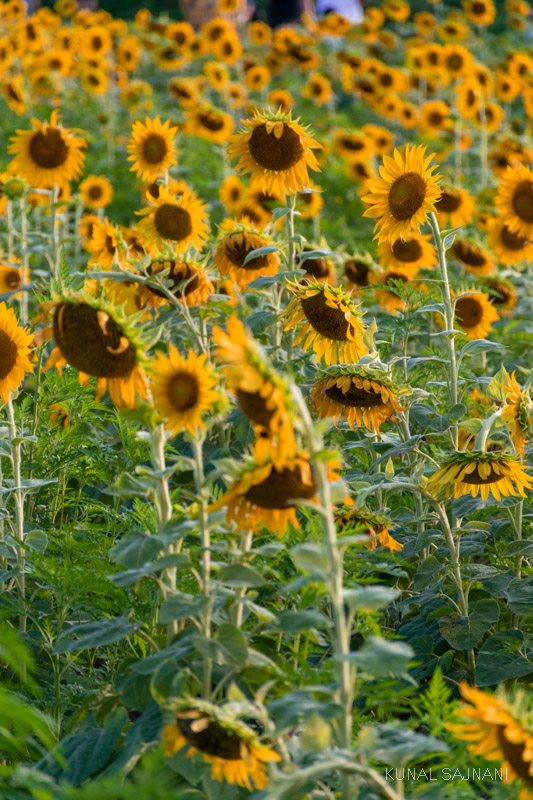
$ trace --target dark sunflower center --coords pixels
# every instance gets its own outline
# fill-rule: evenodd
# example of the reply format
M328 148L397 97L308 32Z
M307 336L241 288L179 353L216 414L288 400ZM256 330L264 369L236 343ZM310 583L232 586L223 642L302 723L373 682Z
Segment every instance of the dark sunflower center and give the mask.
M121 327L109 316L85 304L62 303L56 307L53 323L54 338L64 358L75 368L91 376L102 378L128 378L137 364L136 350L130 342L126 344Z
M222 129L224 125L224 121L221 117L214 114L206 113L201 113L198 115L198 119L203 126L207 129L211 131L216 132Z
M481 304L474 298L470 296L458 299L456 306L456 316L461 326L467 329L475 327L483 318L483 312Z
M462 240L456 240L453 247L453 253L458 260L467 265L476 268L483 267L486 263L486 258L481 250L467 242Z
M395 219L399 221L404 221L410 219L423 205L426 192L426 184L422 177L416 172L408 172L395 179L389 191L388 201L391 212Z
M89 197L93 200L97 200L101 198L102 194L102 190L101 186L97 185L94 185L90 187L89 193Z
M458 54L454 54L448 58L448 67L453 71L457 71L461 69L463 65L463 58Z
M344 266L345 274L352 283L360 287L364 287L368 285L368 276L370 269L367 263L354 260L348 260Z
M242 234L233 234L228 235L225 245L225 254L229 261L236 266L248 270L257 270L269 266L269 258L268 254L259 256L244 264L246 257L255 250L265 245L264 241L257 237L243 233L243 240L241 244L238 240Z
M500 748L509 764L519 777L529 786L533 786L533 778L529 772L530 762L524 759L524 753L525 747L523 743L510 743L505 736L505 727L500 725L496 730L496 734Z
M192 234L192 224L189 212L181 207L165 203L158 207L154 216L154 224L159 235L163 238L178 241L185 239Z
M326 299L322 291L316 294L308 297L304 297L300 300L303 310L308 321L311 325L320 335L332 340L339 341L346 341L348 338L348 322L345 317L345 313L339 307L333 308L326 304Z
M154 182L147 185L146 191L150 194L155 198L158 198L160 190L160 184L155 181Z
M92 46L95 51L99 51L103 46L103 42L101 38L98 36L94 36L92 39Z
M393 84L393 80L392 76L388 73L384 73L380 75L379 80L380 84L384 87L389 87Z
M325 258L307 259L304 257L298 264L299 268L305 270L310 275L317 278L327 277L329 274L328 262ZM301 255L305 256L305 250Z
M472 12L476 15L481 15L485 13L486 9L486 7L484 3L480 2L476 2L471 6Z
M506 248L514 251L518 251L526 247L528 240L509 231L509 229L504 225L501 232L501 240Z
M429 121L432 126L438 127L442 125L444 118L441 113L437 111L432 111L429 116Z
M217 756L222 759L231 761L241 759L241 741L235 733L224 729L221 725L214 721L210 721L205 729L196 732L192 729L195 721L194 719L191 720L179 718L177 723L180 731L189 744L193 746L201 752L211 756Z
M422 248L419 242L415 239L404 241L397 239L392 246L392 252L396 259L403 262L409 263L417 261L422 255Z
M429 63L434 66L438 64L439 59L438 57L438 53L434 52L430 52L427 58Z
M486 281L486 285L491 289L494 294L491 293L489 297L490 302L494 305L500 305L504 306L512 300L513 295L510 289L506 284L495 281Z
M346 393L340 387L334 386L330 387L325 391L328 398L340 404L351 407L364 408L374 408L383 405L382 397L380 393L376 392L372 389L368 391L353 384Z
M51 129L45 133L41 131L36 132L31 139L29 146L29 152L33 162L43 169L54 169L59 167L65 163L69 154L69 149L58 129Z
M294 500L299 498L308 499L313 497L317 489L314 478L311 485L303 483L299 469L284 468L280 473L274 469L265 480L249 489L245 494L246 499L257 506L267 509L286 509L294 506Z
M181 411L185 411L194 407L198 401L199 391L199 387L197 379L191 374L183 372L178 372L172 378L168 387L168 399L176 410Z
M106 235L106 248L111 255L115 255L116 246L112 237L108 235L107 237Z
M167 145L163 137L156 134L152 134L146 138L143 145L143 155L146 161L151 164L159 164L166 156L168 152Z
M170 262L155 262L148 267L147 273L152 276L168 268L171 268L165 280L172 280L172 285L170 289L177 294L186 296L197 289L199 284L199 276L197 272L194 272L194 278L192 268L184 262L176 261ZM166 294L155 286L150 286L150 291L158 297L167 298ZM183 281L187 281L184 287L177 291L178 287Z
M514 192L512 200L512 205L515 212L520 219L528 223L533 223L533 181L529 180L525 180L518 184Z
M266 400L257 392L247 392L239 388L236 393L240 406L245 415L249 418L252 423L268 428L274 412L266 407Z
M341 139L341 145L344 149L352 151L357 152L364 149L364 142L358 139L345 137L345 138Z
M448 189L444 188L441 196L435 205L438 211L445 213L452 213L459 209L461 205L461 196L459 192L452 189Z
M278 171L288 170L300 162L304 154L304 149L301 143L299 135L288 125L284 123L281 136L277 138L273 131L269 134L264 123L254 128L248 143L249 150L252 157L260 166L267 170Z
M10 290L14 290L19 288L21 284L21 276L19 272L15 269L9 269L4 275L4 282L6 286Z
M486 478L482 478L479 473L478 467L476 464L476 468L470 473L465 475L461 480L465 483L472 485L479 485L490 484L498 482L502 478L501 474L497 473L493 470L491 465L491 471Z
M20 102L21 100L21 96L11 84L7 84L7 90L11 98L16 102Z
M0 329L0 379L3 379L7 377L15 365L17 358L17 346L6 332Z

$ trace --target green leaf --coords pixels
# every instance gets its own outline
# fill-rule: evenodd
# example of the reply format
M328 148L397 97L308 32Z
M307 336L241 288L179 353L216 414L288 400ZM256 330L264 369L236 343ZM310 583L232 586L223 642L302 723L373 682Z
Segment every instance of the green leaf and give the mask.
M214 638L226 653L227 659L227 663L237 665L245 665L248 654L248 649L245 637L241 630L235 626L228 623L220 625L215 634Z
M85 623L73 626L60 636L53 651L54 655L74 651L80 651L110 644L119 641L138 629L139 623L130 623L127 617L105 618L97 622Z
M279 246L271 245L266 245L248 253L245 258L242 264L243 267L255 259L272 253L280 250Z
M386 586L374 585L369 585L343 591L343 597L350 610L354 612L362 611L370 613L385 607L394 600L401 594L400 590Z
M404 726L387 724L375 726L378 734L379 748L373 753L373 757L385 762L388 768L400 768L409 763L422 759L426 760L429 755L444 754L450 752L447 744L433 737L412 731ZM429 773L429 766L426 771Z
M499 370L491 380L487 388L487 395L493 400L499 402L505 402L507 398L507 392L503 389L502 384L505 385L508 383L509 375L502 363Z
M476 686L480 687L494 685L502 681L533 674L533 649L526 642L524 634L520 631L514 629L496 633L486 640L478 652L475 677Z
M300 611L289 611L285 612L278 618L277 623L280 630L284 632L297 633L315 628L318 629L326 629L332 627L332 620L328 617L319 611L314 609L304 609Z
M364 644L360 650L349 654L348 660L358 666L366 673L375 677L394 676L399 677L406 672L409 661L412 660L414 654L412 648L403 641L387 640L380 637L372 636Z
M510 543L505 549L503 553L504 557L513 557L518 555L528 557L533 555L533 541L521 539L522 540L516 540Z
M217 578L220 582L235 586L259 588L267 583L258 571L249 566L240 564L231 564L220 569L217 574Z
M24 539L24 547L35 551L39 553L44 553L48 547L49 538L45 532L37 529L28 532Z
M505 592L505 596L509 607L514 614L525 615L531 616L533 612L533 579L526 580L524 579L516 578L510 582Z
M453 614L439 619L439 628L442 635L455 650L472 650L490 628L499 619L500 611L498 601L491 599L484 599L475 603L468 617Z
M209 599L203 595L192 595L180 592L170 597L161 605L159 615L159 622L163 624L192 617L199 617L209 604Z
M325 577L328 575L325 568L327 564L326 555L323 546L316 543L304 543L291 549L290 554L295 564L302 572Z

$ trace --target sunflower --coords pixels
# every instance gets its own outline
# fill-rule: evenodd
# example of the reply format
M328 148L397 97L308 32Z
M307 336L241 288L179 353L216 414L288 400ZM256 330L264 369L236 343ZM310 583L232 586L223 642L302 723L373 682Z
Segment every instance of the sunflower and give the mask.
M529 390L522 390L516 380L514 371L511 375L506 374L506 383L501 385L506 393L505 405L502 412L502 420L508 422L508 427L511 438L517 452L523 457L525 446L533 418L533 412L531 398Z
M332 286L337 286L337 277L335 268L331 259L325 257L311 258L306 258L306 253L318 249L322 249L328 245L323 241L320 245L314 246L305 246L300 254L298 255L296 260L298 268L306 271L301 279L302 284L308 281L328 282Z
M187 112L187 119L183 130L190 135L195 135L212 142L221 144L228 140L233 130L233 118L229 115L218 109L213 106L204 105L198 107L192 108Z
M216 359L221 364L228 388L235 393L241 409L254 426L256 441L254 448L254 457L259 464L270 458L276 470L281 470L287 461L296 457L296 445L292 420L292 402L290 388L284 378L272 368L260 346L246 330L237 317L233 316L227 321L227 333L215 326L212 333L214 342L217 346Z
M406 298L398 293L398 284L402 287L409 288L408 285L413 279L403 270L395 270L377 271L371 273L368 278L370 285L381 284L382 288L376 289L375 294L376 299L382 308L392 314L396 314L399 310L405 310L406 306Z
M299 212L301 220L312 219L318 216L323 208L324 202L321 189L312 182L306 191L297 193L296 210Z
M28 271L15 263L19 261L18 257L13 257L10 264L0 264L0 295L16 292L18 293L10 296L19 299L23 296L23 293L18 291L28 279Z
M370 136L354 131L340 130L336 130L333 135L333 140L332 145L336 152L343 157L349 159L356 158L360 160L368 160L373 156L374 152L373 141Z
M450 108L444 101L437 100L424 103L421 109L420 118L420 128L422 132L429 136L434 137L451 128L452 124L450 117Z
M199 427L204 428L203 416L213 408L220 398L220 394L215 388L217 381L216 375L205 354L197 355L190 349L187 358L182 357L174 346L170 345L168 357L159 352L151 367L151 387L155 406L172 436L184 429L192 433Z
M433 269L437 263L437 255L430 236L414 232L404 239L398 239L393 242L388 241L382 242L378 245L378 259L380 266L390 270L399 271L407 277L414 278L420 268Z
M169 24L166 28L165 34L167 38L172 40L175 46L181 50L187 51L191 49L196 40L196 35L193 26L188 22L182 21Z
M292 110L294 103L293 97L289 91L281 89L276 89L269 93L268 98L268 102L270 106L277 109L281 112L286 114Z
M31 121L33 129L29 131L18 130L7 150L14 155L11 165L13 171L28 181L33 187L50 189L57 185L62 186L77 178L83 170L85 140L73 135L73 131L59 125L59 111L53 110L49 123L42 123L34 117Z
M233 65L242 57L242 46L238 36L234 31L232 33L215 42L212 47L212 51L216 58L229 65Z
M410 15L411 11L409 4L403 0L384 0L381 5L381 8L387 18L397 22L401 22L407 20Z
M522 236L511 232L504 221L500 217L491 219L488 225L487 241L492 251L501 263L506 266L512 266L524 260L533 261L533 243Z
M110 269L115 261L123 262L125 254L125 247L122 234L119 229L111 224L106 217L103 221L97 218L91 222L91 235L86 247L93 255L89 261L90 264L97 264L106 269Z
M151 181L155 180L159 177L172 165L177 163L173 150L173 140L177 131L177 127L172 127L168 120L162 125L159 115L153 120L147 117L144 123L135 120L132 129L132 134L127 147L129 155L127 160L134 162L131 168L141 179Z
M94 209L104 208L111 203L113 196L113 187L110 181L104 176L100 176L90 175L82 181L79 188L82 201L87 208Z
M435 204L442 193L436 184L441 178L431 174L437 166L429 167L433 155L425 157L426 148L422 146L415 147L407 145L404 157L395 149L393 158L384 154L379 178L370 179L365 186L369 193L361 199L370 206L362 216L378 218L374 229L379 242L389 240L393 241L408 234L413 230L417 231L419 227L425 220L427 213L435 210Z
M502 71L497 71L496 76L495 94L498 100L502 102L511 102L521 93L521 83L515 78Z
M487 760L501 760L501 771L503 783L508 784L519 778L526 786L533 788L533 737L531 719L531 712L526 710L529 704L529 699L520 688L510 695L501 690L498 695L493 695L461 682L459 686L462 697L470 704L463 703L457 711L457 715L466 719L461 723L449 723L445 726L456 735L457 739L468 741L468 749L474 756L484 756ZM522 798L531 798L530 792L525 790L516 796Z
M466 17L471 22L477 25L484 26L492 25L496 16L496 8L492 0L464 0L463 5Z
M211 779L241 786L250 790L266 788L268 782L266 772L266 763L280 761L279 755L273 750L261 744L254 730L236 717L228 708L213 705L207 701L190 698L185 698L176 702L173 707L174 721L164 726L163 733L163 741L165 748L165 755L169 757L183 748L188 747L187 757L201 753L205 762L211 764Z
M234 175L229 175L222 182L219 189L219 197L221 202L229 212L235 212L243 203L246 197L247 189L239 177Z
M168 290L180 301L191 307L203 305L214 292L214 286L202 265L194 262L168 258L161 256L151 260L146 269L147 276L152 277L168 270L168 273L161 277L167 284ZM140 307L157 307L168 299L168 295L153 282L138 286L137 295Z
M446 44L443 49L441 62L449 77L454 78L462 77L468 75L473 63L473 56L465 47L459 44Z
M346 256L344 260L344 274L348 284L348 288L354 290L359 290L369 286L369 279L373 266L373 260L369 253L354 253L356 254Z
M68 409L63 404L52 404L49 406L50 414L50 425L53 427L58 427L67 428L70 423L70 417Z
M309 77L308 81L302 90L302 96L311 99L316 105L321 106L331 101L333 93L330 81L324 76L318 73L312 73Z
M378 155L388 154L392 149L394 145L394 134L385 128L383 127L372 124L367 124L362 127L362 132L371 139L374 151Z
M280 263L280 257L278 252L272 252L253 258L245 264L247 256L258 249L272 244L271 240L262 235L260 230L253 227L249 219L245 218L241 221L225 220L220 228L221 238L215 252L214 259L223 278L227 277L236 282L239 288L243 288L259 277L275 275L278 271Z
M356 531L369 536L369 540L365 545L366 548L372 550L376 549L378 542L381 550L388 548L391 552L403 550L403 545L396 541L390 534L388 528L390 521L385 515L370 511L363 507L353 508L346 506L336 508L335 515L335 521L337 526L344 535L347 529L354 528Z
M309 184L308 167L316 171L321 171L312 149L321 147L297 121L293 121L290 113L256 111L253 119L244 121L245 130L232 137L228 152L228 158L239 157L235 171L242 173L251 172L250 186L273 194L296 192L306 188Z
M311 393L312 402L320 418L333 417L335 424L342 418L346 420L350 427L354 429L354 423L374 433L379 433L380 425L394 417L395 413L401 411L401 406L397 399L393 385L384 373L365 367L342 365L344 366L331 367L324 371L313 385Z
M175 98L184 108L194 107L199 102L200 96L198 82L196 78L176 76L172 78L168 85L168 89L171 96Z
M495 133L500 127L505 118L505 113L501 106L493 102L486 101L483 109L480 108L474 119L475 124L479 127L484 127L488 132Z
M483 285L487 290L490 302L494 305L501 317L510 316L517 304L518 300L516 290L512 283L508 280L501 277L496 278L486 278L482 280Z
M495 268L494 261L490 253L474 243L465 239L460 238L456 238L450 250L453 257L471 273L482 276L491 274Z
M24 89L24 84L22 76L16 76L9 79L2 79L1 92L8 105L17 115L24 114L27 109L27 100Z
M507 169L502 178L495 200L496 206L499 210L502 219L510 232L528 239L533 239L533 171L524 165L516 165Z
M146 397L146 380L143 368L144 358L143 353L148 344L132 325L132 321L123 316L119 308L114 307L101 298L95 298L83 292L78 294L66 294L60 297L56 296L49 306L53 311L53 334L56 345L45 366L45 371L55 365L60 373L66 363L79 370L79 383L85 386L91 376L97 379L96 403L103 396L107 387L115 405L120 408L130 409L135 407L135 394Z
M270 81L271 77L271 74L267 67L259 65L253 65L248 69L246 71L244 81L246 87L251 91L260 91L266 87Z
M455 302L455 321L459 328L471 339L484 339L492 329L492 323L498 320L500 316L486 293L476 291L460 297Z
M439 225L444 228L447 224L451 227L459 227L467 224L472 221L475 208L474 202L472 198L466 190L461 188L457 189L447 186L441 186L442 194L435 204L436 212Z
M499 502L501 497L514 496L526 497L525 489L533 489L533 481L516 457L503 451L490 452L472 451L470 452L457 452L444 459L444 464L430 478L426 486L428 491L434 492L444 487L447 495L450 495L453 487L453 496L457 498L470 493L474 498L480 493L482 500L487 500L489 493Z
M297 453L293 458L285 460L283 468L277 470L271 461L266 463L247 462L243 465L226 491L210 508L215 511L226 507L226 519L229 526L233 520L240 531L252 530L258 534L264 527L281 537L286 533L289 523L297 529L299 525L296 514L296 501L303 500L312 501L316 497L317 486L307 453Z
M171 242L182 251L191 243L197 250L201 250L208 236L207 215L205 211L206 207L192 192L186 191L179 196L174 196L166 187L161 187L157 198L153 198L153 204L136 213L145 217L139 224L139 230L146 235L149 241L159 244L165 241Z
M230 81L230 73L226 66L215 61L209 61L204 66L204 73L206 76L210 86L219 92L223 91Z
M360 191L365 191L364 186L368 180L377 177L377 174L368 160L364 160L351 158L352 159L347 160L345 166L346 173L355 183L364 185Z
M10 397L10 392L18 390L24 379L26 373L32 373L34 368L29 357L32 348L33 336L18 324L14 310L7 307L4 301L0 305L0 397L3 403L8 404Z
M140 61L141 49L139 40L134 36L127 36L119 43L116 49L116 63L118 71L130 73L136 69Z
M294 343L298 345L305 339L303 346L304 351L312 347L316 361L323 357L328 365L339 363L356 363L369 352L363 340L365 331L361 312L349 293L329 284L316 281L309 281L305 284L299 284L288 281L288 287L293 296L284 314L286 322L285 330L300 327L299 333Z
M112 39L106 27L97 25L80 32L80 51L82 56L86 58L92 58L96 57L100 58L108 53L112 46Z
M466 119L475 119L479 113L481 105L481 91L478 83L473 77L468 77L456 86L456 103L459 114Z

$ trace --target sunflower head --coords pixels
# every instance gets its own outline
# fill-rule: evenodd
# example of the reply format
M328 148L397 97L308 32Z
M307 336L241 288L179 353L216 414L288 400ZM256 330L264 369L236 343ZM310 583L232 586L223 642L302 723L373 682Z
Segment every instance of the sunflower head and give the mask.
M499 314L495 307L490 301L489 296L485 293L473 291L461 295L454 299L455 311L455 319L458 327L462 329L467 336L472 339L485 339L492 329L492 323L499 319Z
M288 288L294 294L285 312L286 330L298 327L299 333L294 345L304 341L303 350L313 348L317 362L323 355L327 364L344 363L356 363L369 351L363 339L365 331L361 312L349 293L340 288L316 281L308 281L304 284L298 284L288 281Z
M286 194L303 190L309 185L308 167L316 171L321 170L312 149L322 147L297 120L292 120L291 112L283 113L280 108L277 112L269 110L265 112L256 111L252 119L244 121L244 130L232 137L228 152L228 158L239 157L235 170L239 173L251 172L250 183L251 187L275 194L279 193Z
M339 532L345 535L352 529L357 533L368 536L369 540L365 545L367 549L375 550L379 542L381 550L388 549L392 552L402 550L403 546L391 536L388 529L391 525L391 521L386 515L371 511L363 507L354 508L346 505L335 509L335 521Z
M161 246L165 241L174 245L181 254L190 245L194 246L197 250L201 250L207 238L208 234L206 207L192 192L186 190L181 194L176 196L166 187L161 186L157 198L152 198L150 205L136 213L144 218L139 224L139 230L146 236L149 241Z
M469 494L476 498L480 494L482 500L487 500L491 492L496 501L500 501L501 497L514 496L526 497L526 490L533 489L533 481L515 455L502 451L488 452L473 451L455 453L445 459L444 463L430 478L426 486L428 490L434 492L444 488L447 495L452 494L456 498Z
M178 128L172 126L168 120L162 125L159 115L153 120L147 117L144 123L137 120L133 125L131 137L128 144L128 160L133 162L131 170L144 180L153 181L162 175L172 165L177 163L173 150L173 140Z
M215 253L215 261L223 278L227 276L241 287L246 287L249 283L262 276L271 276L277 274L280 263L280 258L277 248L270 252L250 258L254 251L264 247L272 246L272 241L257 228L252 225L249 218L245 217L238 222L229 219L225 220L220 228L220 240Z
M0 305L0 397L5 404L9 402L10 392L18 390L26 374L33 372L34 367L30 359L33 336L22 327L18 325L14 310L7 307L4 301Z
M523 237L528 240L533 239L533 171L524 165L516 165L512 167L508 167L502 178L496 197L496 204L502 220L510 232Z

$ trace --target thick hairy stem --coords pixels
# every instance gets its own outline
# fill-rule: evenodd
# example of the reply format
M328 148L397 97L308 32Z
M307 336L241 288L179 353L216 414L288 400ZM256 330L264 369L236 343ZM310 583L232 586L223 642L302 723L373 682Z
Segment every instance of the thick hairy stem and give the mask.
M19 631L26 632L25 595L25 562L24 539L24 494L21 484L21 441L16 441L18 437L13 404L10 396L7 406L9 434L11 443L12 453L11 457L13 473L15 512L15 536L18 543L17 550L17 558L18 572L17 581L19 600L22 609L19 619Z
M238 588L235 599L235 625L240 628L242 624L244 605L242 602L246 594L246 587L243 586ZM253 531L249 531L243 536L242 545L242 553L241 560L251 549L253 538Z
M156 494L156 506L158 530L160 531L164 529L172 517L172 505L167 476L161 475L158 479ZM165 453L165 430L163 425L158 425L151 433L151 456L154 469L160 473L164 473L166 468ZM165 572L166 581L171 590L176 590L177 571L175 567L169 567ZM167 624L167 644L170 644L173 637L178 631L177 622L173 621Z
M29 260L27 234L27 211L25 197L19 201L21 217L21 244L22 250L23 276L22 282L23 288L29 275ZM23 289L21 296L20 303L21 323L26 326L28 320L28 292Z
M50 201L51 207L52 231L53 255L53 277L56 282L59 278L60 272L60 259L59 236L59 216L57 212L57 205L59 197L59 187L54 185L51 195Z
M205 438L205 432L200 432L192 438L194 467L194 476L197 501L199 506L198 521L200 531L202 555L201 592L207 600L206 607L202 615L202 625L204 636L209 639L211 635L211 624L212 602L210 593L211 571L211 551L210 534L208 518L208 504L209 500L206 489L203 462L203 445ZM204 699L209 699L211 695L212 676L212 659L206 656L204 660L203 683L202 691Z
M289 194L286 199L286 209L287 207L286 222L287 250L287 270L294 270L296 267L295 261L296 253L296 243L294 240L295 233L294 224L294 215L296 200L296 194Z

